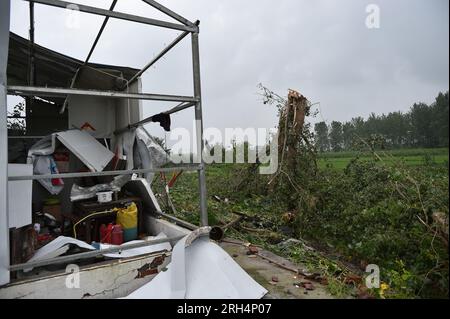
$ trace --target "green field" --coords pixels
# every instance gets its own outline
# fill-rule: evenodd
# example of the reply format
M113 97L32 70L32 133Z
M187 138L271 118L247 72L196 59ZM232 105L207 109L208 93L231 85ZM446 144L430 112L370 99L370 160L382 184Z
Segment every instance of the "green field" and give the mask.
M383 161L390 163L401 161L406 165L411 167L420 166L427 164L444 165L448 165L449 156L449 152L448 148L441 148L437 149L406 149L400 150L380 151L379 154L383 156ZM360 159L365 160L369 160L373 158L373 154L353 152L330 152L326 153L320 154L319 159L319 167L323 169L327 168L332 169L342 170L354 159L359 156Z

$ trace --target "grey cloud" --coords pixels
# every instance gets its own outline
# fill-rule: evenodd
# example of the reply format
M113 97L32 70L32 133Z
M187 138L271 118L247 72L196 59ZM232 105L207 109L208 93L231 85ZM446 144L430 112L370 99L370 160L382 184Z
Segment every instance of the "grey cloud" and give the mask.
M278 0L167 0L161 2L191 20L201 19L201 59L205 126L223 129L227 127L274 127L276 123L276 110L262 105L256 85L261 82L281 94L285 94L288 88L297 89L314 102L321 102L322 117L328 120L347 120L352 117L397 110L406 110L416 101L432 102L438 91L448 90L449 64L448 1L444 0ZM147 62L179 33L168 30L162 30L112 20L93 58L95 62L110 63L141 67ZM37 18L38 42L79 58L84 58L101 23L101 18L83 16L81 29L64 32L65 16L56 9L39 8ZM144 91L153 92L188 94L192 92L192 78L189 39L183 43L143 77ZM160 18L165 17L138 0L120 1L117 10ZM19 1L13 1L13 30L26 37L28 19L25 5ZM370 30L365 27L366 7L370 3L378 4L381 10L381 30ZM175 124L191 127L191 113L187 112L176 116L174 120ZM107 8L111 1L79 1ZM146 115L163 108L147 103ZM158 127L151 126L152 133L162 135Z

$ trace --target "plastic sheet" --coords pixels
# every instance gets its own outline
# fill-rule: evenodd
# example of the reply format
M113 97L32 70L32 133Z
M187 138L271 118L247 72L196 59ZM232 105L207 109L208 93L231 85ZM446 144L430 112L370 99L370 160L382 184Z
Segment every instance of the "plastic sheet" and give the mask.
M60 174L55 162L52 156L36 156L34 162L34 166L33 171L34 175ZM64 187L64 183L62 179L41 179L39 181L43 187L47 189L50 194L54 195L58 195L62 191Z
M112 182L108 184L100 184L90 187L82 187L75 184L72 186L70 198L72 202L82 200L84 200L96 197L98 192L111 191L115 192L119 192L123 186L131 180L131 176L127 175L120 176L116 176Z
M170 162L168 154L166 152L143 127L138 127L135 132L136 134L136 142L134 150L134 164L135 168L146 169L155 169L164 166ZM148 173L144 176L150 184L152 183L155 173Z

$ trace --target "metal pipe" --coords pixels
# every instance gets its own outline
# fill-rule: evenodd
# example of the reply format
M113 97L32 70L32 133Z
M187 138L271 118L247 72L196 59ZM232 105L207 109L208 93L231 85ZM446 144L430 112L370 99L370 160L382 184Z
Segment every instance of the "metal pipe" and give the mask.
M160 216L165 218L188 229L193 231L199 228L199 226L197 226L186 221L180 219L171 215L169 215L163 212L156 212L156 214L160 215Z
M194 26L194 23L181 16L167 8L157 2L153 0L142 0L145 2L156 9L166 14L176 20L188 26Z
M171 102L196 102L198 99L194 97L186 96L167 95L143 93L125 93L114 91L106 91L88 90L64 88L31 87L29 86L8 86L8 94L17 95L40 95L49 97L52 96L56 97L61 96L71 95L94 96L109 98L120 98L144 100L164 101Z
M129 81L128 86L134 83L141 75L158 61L167 53L174 47L190 33L186 31L187 32L184 32L180 35L173 41L162 51L153 59L142 69L132 77Z
M224 237L226 230L231 227L240 222L243 218L242 216L241 216L229 223L221 227L217 226L211 228L209 235L210 239L214 240L215 241L221 241ZM163 212L156 212L156 214L169 220L175 223L192 231L199 229L200 227L171 215L169 215Z
M132 128L147 124L147 123L152 122L155 115L151 116L138 122L127 126L127 127L120 129L115 131L114 134L120 134ZM182 103L174 108L165 112L163 112L163 114L170 115L178 112L191 107L195 105L196 103L191 102L189 103Z
M186 236L184 235L182 236L178 236L167 238L162 238L133 244L123 245L116 247L98 250L66 256L58 257L37 261L13 265L9 266L9 271L16 271L20 270L27 269L49 265L71 262L76 260L94 258L106 254L116 253L127 250L145 247L168 242L176 242L180 240Z
M110 17L108 16L106 16L99 31L86 59L84 63L85 66L89 61L94 51L103 32L108 22ZM113 1L109 9L109 11L113 11L117 3L117 0L113 0Z
M52 174L40 175L18 176L9 176L7 180L11 181L35 180L50 179L68 179L86 177L111 176L139 174L164 172L165 173L183 171L198 171L200 168L200 166L192 165L194 166L185 166L165 168L149 169L124 170L120 171L93 172L75 173Z
M45 136L8 136L8 139L41 139L45 138Z
M70 88L71 89L73 89L75 85L75 83L78 78L79 73L81 69L82 68L78 68L76 72L71 81ZM68 103L68 96L66 96L63 104L61 108L59 113L62 114L64 114L65 111Z
M83 65L87 65L94 51L103 32L109 20L109 17L105 17L105 18L99 31L97 35L85 61ZM74 86L79 74L80 69L79 67L72 79L71 83L70 88L74 88ZM60 114L64 114L65 111L67 106L68 101L68 97L66 97L62 106L60 110ZM113 0L113 1L110 7L109 11L113 11L117 3L117 0ZM30 2L30 4L32 3L34 2Z
M204 144L203 135L203 120L202 113L201 90L200 65L199 40L199 33L192 33L192 48L193 70L194 96L198 99L195 109L195 113L197 138L197 155L200 162L201 168L198 172L199 178L200 202L201 226L208 226L207 197L206 180L205 167L203 157Z
M211 230L210 234L210 238L217 241L221 241L224 237L225 236L225 232L231 227L238 223L244 218L243 216L239 216L239 217L225 225L221 227L217 226L213 227Z
M34 2L30 2L29 4L30 26L29 32L30 40L30 45L29 52L30 56L29 61L30 65L29 74L30 78L29 79L29 84L30 86L34 86L35 80L35 58L34 54L35 36L35 30L34 23L35 23L34 16Z
M34 2L29 2L29 39L30 37L29 46L29 57L28 61L29 65L28 76L29 76L28 81L28 85L33 86L35 85L35 53L34 49L35 41L35 31L34 8ZM31 117L31 114L33 106L33 98L29 96L26 100L26 110L25 108L26 117ZM28 122L27 129L32 130L31 124L32 123Z
M75 8L79 11L92 14L104 16L111 17L123 20L161 27L170 29L193 32L195 32L199 29L197 27L187 26L154 19L147 18L143 17L119 12L115 12L95 7L88 6L76 3L74 3L58 0L24 0L31 2L72 10Z

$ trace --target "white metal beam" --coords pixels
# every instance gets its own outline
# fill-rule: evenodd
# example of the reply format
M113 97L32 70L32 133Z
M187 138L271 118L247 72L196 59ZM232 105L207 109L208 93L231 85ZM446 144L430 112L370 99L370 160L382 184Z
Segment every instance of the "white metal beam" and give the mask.
M167 173L183 171L197 171L202 168L198 165L190 165L186 166L180 166L164 168L146 169L138 169L130 170L114 171L92 172L70 173L51 174L41 175L19 176L10 176L9 181L37 180L48 179L55 179L59 178L64 179L76 178L87 177L112 176L127 175L137 174L154 173L158 173L160 172Z
M13 95L28 96L37 96L56 97L60 96L63 97L68 95L91 96L110 98L119 98L143 100L165 101L172 102L196 102L199 100L195 97L187 96L167 95L143 93L126 93L114 91L109 91L87 90L81 89L59 88L38 87L24 86L7 86L8 93Z

